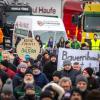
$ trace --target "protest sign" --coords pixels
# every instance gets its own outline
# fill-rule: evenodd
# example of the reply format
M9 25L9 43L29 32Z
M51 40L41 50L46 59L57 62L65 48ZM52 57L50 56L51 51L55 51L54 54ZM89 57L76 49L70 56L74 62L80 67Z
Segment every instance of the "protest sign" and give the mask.
M92 67L96 72L99 68L99 63L100 53L89 50L79 50L73 49L59 48L58 59L58 69L61 69L63 66L63 61L66 60L70 60L73 64L75 62L79 62L83 70L85 67Z
M22 39L19 43L16 50L17 50L17 53L20 58L24 60L27 54L28 55L32 58L35 59L36 59L39 54L40 50L40 48L39 44L35 39L31 38L24 38L26 39Z

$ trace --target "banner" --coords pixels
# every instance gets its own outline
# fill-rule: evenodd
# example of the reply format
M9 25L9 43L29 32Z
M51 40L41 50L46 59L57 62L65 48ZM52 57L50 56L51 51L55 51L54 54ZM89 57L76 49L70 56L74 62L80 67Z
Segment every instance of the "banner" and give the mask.
M56 17L54 16L59 17L61 18L62 10L62 0L18 0L18 3L22 3L27 4L30 6L31 6L32 10L32 14L35 15L49 16L53 16ZM13 2L15 0L9 0L9 3Z
M73 63L72 64L75 62L79 62L83 70L85 67L91 67L96 71L98 71L99 67L99 63L100 53L94 52L95 51L85 50L77 50L73 49L59 48L58 57L58 70L61 69L62 69L63 65L63 61L65 60L69 60Z

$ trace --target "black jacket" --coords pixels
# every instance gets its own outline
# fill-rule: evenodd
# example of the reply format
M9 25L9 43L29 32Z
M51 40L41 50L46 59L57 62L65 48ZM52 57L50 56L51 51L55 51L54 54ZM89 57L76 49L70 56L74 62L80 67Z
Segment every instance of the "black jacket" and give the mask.
M53 73L57 70L57 62L50 62L52 61L48 62L43 68L43 71L47 77L49 81L52 81L52 77Z
M79 72L75 70L71 69L72 70L61 70L60 72L62 77L65 77L63 76L68 77L71 79L73 85L75 86L75 84L76 76L79 75Z

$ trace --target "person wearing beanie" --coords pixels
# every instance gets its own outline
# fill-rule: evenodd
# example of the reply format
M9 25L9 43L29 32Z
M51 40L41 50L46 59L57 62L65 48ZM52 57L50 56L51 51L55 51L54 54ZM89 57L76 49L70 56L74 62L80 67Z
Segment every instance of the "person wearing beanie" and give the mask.
M86 77L80 74L80 76L79 74L76 78L76 88L77 88L81 91L82 95L82 99L84 100L87 100L87 96L89 92L87 89L88 83L88 81Z
M23 83L18 86L14 88L14 92L17 99L21 96L24 95L25 91L24 87L25 87L26 84L34 84L34 78L31 70L26 70L26 71L23 78L22 82Z
M6 82L2 88L1 95L1 96L0 100L16 100L13 94L13 89L12 80L8 78Z
M34 79L33 74L31 70L26 70L24 77L24 83L27 84L28 83L33 84L34 83Z
M52 82L57 83L58 85L60 78L61 80L61 75L60 71L56 71L53 73L53 77L52 75L53 79Z
M34 66L32 70L34 76L35 84L41 88L43 88L43 86L47 84L48 82L49 84L49 81L46 76L41 70L41 65L35 64L34 65Z
M43 66L43 71L46 75L49 81L52 81L52 77L53 73L57 70L57 58L55 54L51 54L50 57L50 61Z
M6 81L6 82L3 87L2 90L3 93L13 93L13 87L12 80L8 78Z
M84 100L82 98L81 91L77 88L73 88L71 92L70 100Z
M90 90L99 88L99 83L97 79L93 76L94 71L93 70L91 67L88 67L84 69L82 73L88 80L88 84L87 89Z
M27 68L27 64L23 62L22 62L18 65L17 70L17 72L14 77L13 80L13 88L14 88L22 84L25 72L26 72Z
M63 68L60 72L62 77L69 77L71 79L73 87L75 84L75 80L77 75L79 75L79 72L78 71L73 69L72 66L72 64L70 60L64 60L63 63Z
M25 88L25 92L24 96L19 97L19 99L17 100L39 100L37 96L35 94L35 89L33 84L28 83L28 84L25 85L24 90Z

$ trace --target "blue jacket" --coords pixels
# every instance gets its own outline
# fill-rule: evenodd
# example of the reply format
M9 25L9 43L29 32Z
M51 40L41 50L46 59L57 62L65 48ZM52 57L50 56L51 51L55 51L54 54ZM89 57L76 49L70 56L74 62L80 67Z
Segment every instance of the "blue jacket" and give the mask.
M44 73L41 73L37 75L34 75L35 84L40 87L42 88L42 87L48 83L49 83L49 81Z

